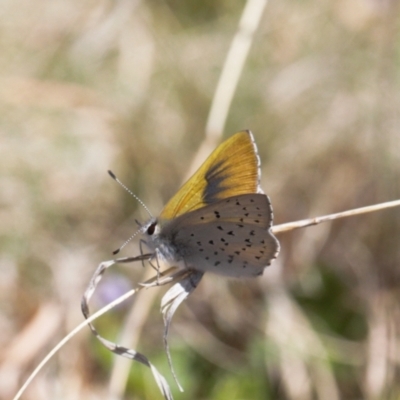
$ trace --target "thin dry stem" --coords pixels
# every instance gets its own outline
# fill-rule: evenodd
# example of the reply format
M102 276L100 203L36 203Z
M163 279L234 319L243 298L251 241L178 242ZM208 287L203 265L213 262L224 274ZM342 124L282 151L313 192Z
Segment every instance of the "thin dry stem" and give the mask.
M139 286L136 288L130 290L113 301L87 318L67 335L51 350L30 375L13 399L14 400L18 400L35 377L40 371L55 354L80 331L98 318L141 290L146 288L164 285L173 282L170 280L159 280L158 277L154 277L145 282L146 286ZM161 274L164 276L168 273L172 273L176 271L176 268L171 268Z
M110 303L92 315L80 324L60 341L46 356L39 364L31 374L13 399L14 400L20 399L22 395L25 391L28 386L34 378L40 371L49 360L71 339L80 331L85 328L88 324L107 312L133 295L138 291L142 289L140 286L139 288L131 290Z
M215 93L212 102L206 126L206 138L211 139L218 140L222 134L225 125L232 101L235 92L254 37L254 34L258 27L265 7L268 0L248 0L243 11L239 24L238 29L233 39L225 61Z
M206 157L216 146L222 136L231 104L253 40L254 34L258 27L266 5L268 0L248 0L244 8L239 23L237 31L233 39L223 66L221 74L212 101L205 129L205 138L192 162L191 166L188 170L186 178L190 177Z
M381 210L389 208L394 207L400 206L400 200L393 201L387 202L374 205L368 206L350 210L318 217L282 224L275 226L271 229L274 234L288 231L300 228L302 228L341 218L363 214Z

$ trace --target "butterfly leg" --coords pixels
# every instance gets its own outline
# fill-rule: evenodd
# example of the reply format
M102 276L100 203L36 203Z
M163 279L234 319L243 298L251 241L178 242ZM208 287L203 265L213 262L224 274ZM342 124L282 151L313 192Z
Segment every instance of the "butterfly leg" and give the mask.
M158 262L157 253L155 256L157 262L157 266L154 265L150 258L148 261L151 267L157 272L157 275L159 278L160 274L160 267ZM147 242L143 239L142 238L139 242L140 253L143 254L143 245L147 245ZM144 259L142 262L143 267L145 267L144 263Z
M146 241L144 239L140 239L139 244L140 254L142 255L144 253L143 250L143 245L147 245ZM142 260L142 264L143 268L145 267L144 260Z
M145 282L139 283L140 286L145 287L162 286L167 284L176 282L184 277L189 272L176 267L171 267L166 270L161 272L160 272L159 276L155 276L151 278Z
M157 280L163 275L159 273L161 269L159 262L157 250L156 251L153 258L149 259L148 261L150 265L157 273ZM154 265L152 261L154 258L156 261L156 265Z

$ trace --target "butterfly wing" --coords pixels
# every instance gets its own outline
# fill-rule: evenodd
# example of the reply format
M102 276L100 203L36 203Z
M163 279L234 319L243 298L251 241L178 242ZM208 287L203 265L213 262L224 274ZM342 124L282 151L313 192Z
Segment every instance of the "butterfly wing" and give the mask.
M170 220L178 216L214 203L222 199L238 195L249 193L262 193L259 183L260 176L259 167L260 164L256 146L252 135L250 131L242 131L237 133L217 147L216 149L196 172L179 190L175 195L167 204L160 215L160 220Z
M247 194L227 198L179 217L164 226L161 234L162 240L173 245L177 257L184 260L187 268L204 272L209 271L222 275L235 277L260 275L277 255L279 251L279 243L270 230L273 216L271 205L267 196L263 194Z

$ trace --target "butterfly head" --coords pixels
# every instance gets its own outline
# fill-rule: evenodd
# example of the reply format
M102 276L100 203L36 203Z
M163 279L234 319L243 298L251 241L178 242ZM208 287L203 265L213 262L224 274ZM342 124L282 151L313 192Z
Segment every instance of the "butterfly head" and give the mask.
M179 245L174 239L177 232L173 227L175 226L175 221L171 221L167 222L162 219L153 218L141 227L141 231L144 237L143 241L148 249L153 253L152 259L154 259L159 267L163 264L170 267L174 266L178 267L185 268L186 264Z
M159 222L157 218L151 218L150 220L141 227L141 232L144 238L143 241L146 245L151 251L155 252L159 244L159 235L161 230Z
M157 235L158 234L160 229L158 225L158 222L156 218L151 218L148 222L141 227L141 232L147 236L149 237L153 237Z

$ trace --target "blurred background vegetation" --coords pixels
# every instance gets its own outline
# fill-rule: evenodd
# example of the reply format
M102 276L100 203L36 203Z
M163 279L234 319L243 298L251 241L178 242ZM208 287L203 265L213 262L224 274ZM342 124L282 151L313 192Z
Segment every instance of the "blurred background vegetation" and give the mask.
M105 174L109 168L157 214L182 182L205 140L206 122L221 72L244 8L245 1L149 0L90 1L52 0L3 0L0 6L1 47L0 60L0 249L0 399L10 399L51 347L82 320L80 298L96 266L137 229L135 218L147 218L140 206ZM293 399L400 399L400 209L391 209L280 235L282 253L260 279L240 281L207 275L175 316L170 335L172 358L186 392L180 394L170 375L162 345L162 319L158 308L165 287L148 291L134 303L129 302L98 320L96 325L105 337L131 345L147 355L169 380L176 399ZM253 130L262 160L262 186L272 199L277 224L400 198L400 8L397 0L273 0L265 7L238 83L223 133L224 138L244 128ZM54 357L28 388L23 399L162 399L149 370L136 363L116 363L86 328ZM97 308L151 274L137 264L108 270L93 305ZM131 243L121 255L138 255L137 243ZM124 324L129 335L119 339ZM215 146L223 138L215 135ZM135 312L124 322L132 307Z

